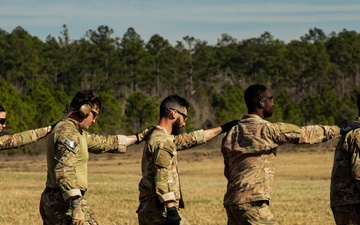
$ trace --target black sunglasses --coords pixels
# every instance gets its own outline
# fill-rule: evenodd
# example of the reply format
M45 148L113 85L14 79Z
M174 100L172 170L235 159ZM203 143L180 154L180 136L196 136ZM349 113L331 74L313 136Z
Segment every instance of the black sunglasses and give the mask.
M187 121L187 117L189 117L185 114L176 109L172 108L168 108L171 110L174 110L178 113L183 116L185 123Z
M6 121L6 118L0 118L0 124L5 125Z
M275 96L269 96L271 97L267 97L260 100L261 101L263 101L268 100L273 101L273 97Z
M98 112L94 111L96 110L91 110L91 111L93 114L93 119L96 119L98 115Z

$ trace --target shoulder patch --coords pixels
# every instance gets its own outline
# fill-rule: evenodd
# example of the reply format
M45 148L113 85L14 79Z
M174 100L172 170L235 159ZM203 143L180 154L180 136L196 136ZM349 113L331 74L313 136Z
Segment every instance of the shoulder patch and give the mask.
M166 151L172 154L174 154L172 153L176 150L174 145L173 141L167 140L165 141L160 143L159 145L159 149Z
M68 138L67 138L64 143L66 145L72 149L75 149L76 147L76 143Z
M155 164L161 167L167 167L171 165L173 161L173 157L176 157L176 148L174 147L174 143L168 140L164 141L166 142L161 142L159 145L159 149L155 160Z

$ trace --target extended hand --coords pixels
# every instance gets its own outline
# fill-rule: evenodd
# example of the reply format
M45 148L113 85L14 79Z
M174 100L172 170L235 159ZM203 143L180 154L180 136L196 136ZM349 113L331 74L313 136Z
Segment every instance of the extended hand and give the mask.
M222 125L221 126L222 131L221 133L227 132L234 126L238 124L239 120L235 120L228 122Z
M156 126L150 126L140 133L135 134L137 138L137 142L136 140L135 144L138 144L142 142L142 141L147 139L147 137L151 134L155 127Z
M355 121L353 122L341 124L339 127L340 129L340 133L344 135L345 134L352 130L359 128L360 128L360 123Z

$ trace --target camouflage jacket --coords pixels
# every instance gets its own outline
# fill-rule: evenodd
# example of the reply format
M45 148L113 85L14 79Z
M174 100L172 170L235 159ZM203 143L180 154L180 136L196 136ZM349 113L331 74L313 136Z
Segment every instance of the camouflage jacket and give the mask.
M227 187L227 191L224 197L224 206L237 205L260 200L270 200L271 196L271 190L274 177L276 150L277 146L286 143L317 143L325 141L340 135L340 129L336 126L320 126L316 125L312 126L299 127L295 125L283 123L271 123L254 114L248 114L241 119L238 125L233 127L223 138L221 150L223 154L225 167L224 174L228 181Z
M45 127L32 130L30 130L18 133L11 135L6 135L0 136L0 150L7 149L9 149L23 146L29 144L33 143L46 136L51 130L51 126L47 127Z
M330 199L331 207L334 207L343 205L360 204L360 129L356 129L342 136L339 141L334 154L334 159L331 179L330 194ZM356 118L356 122L360 122L360 117Z
M104 136L91 134L81 128L75 120L67 118L58 123L49 135L47 150L47 179L46 186L52 188L58 188L62 189L64 200L72 196L81 195L81 191L86 191L88 187L88 175L87 164L89 157L89 152L96 153L112 152L113 153L126 153L126 137L122 135L114 135Z
M146 143L144 147L142 159L142 178L139 184L140 195L139 196L140 202L156 196L161 203L171 200L175 201L179 204L182 198L177 164L177 150L183 150L205 143L204 134L203 130L196 131L191 133L174 136L170 134L167 130L161 127L157 126Z

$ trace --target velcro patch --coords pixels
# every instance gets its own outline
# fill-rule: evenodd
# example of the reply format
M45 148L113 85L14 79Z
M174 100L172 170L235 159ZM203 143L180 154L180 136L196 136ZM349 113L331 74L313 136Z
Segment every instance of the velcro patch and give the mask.
M76 143L73 141L67 138L64 143L65 144L69 147L74 150L76 147Z

